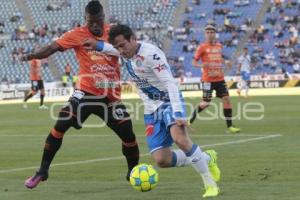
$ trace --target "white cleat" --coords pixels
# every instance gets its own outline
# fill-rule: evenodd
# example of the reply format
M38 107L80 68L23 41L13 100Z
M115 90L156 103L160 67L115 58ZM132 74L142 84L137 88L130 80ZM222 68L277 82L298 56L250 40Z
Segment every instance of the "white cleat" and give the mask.
M28 108L27 102L24 102L23 104L23 108L26 109Z
M39 109L43 109L47 110L49 108L47 107L48 106L43 105L39 106Z

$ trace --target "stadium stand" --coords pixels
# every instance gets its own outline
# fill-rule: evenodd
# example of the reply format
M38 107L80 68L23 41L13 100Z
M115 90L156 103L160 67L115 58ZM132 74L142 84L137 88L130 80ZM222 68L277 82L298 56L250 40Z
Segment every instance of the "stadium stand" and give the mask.
M45 40L48 42L54 38L58 37L64 32L76 26L84 23L84 9L85 5L90 1L88 0L74 1L75 0L55 1L44 1L26 0L26 4L30 9L34 22L37 27L41 27L46 25L49 29L48 31L49 39ZM76 74L78 70L78 64L75 58L75 55L73 51L67 51L67 52L55 54L53 57L56 65L60 73L62 74L64 73L64 69L67 63L70 63L72 71L71 74Z
M254 74L258 74L299 73L299 63L300 57L298 36L299 28L299 20L300 4L296 1L289 1L284 3L278 3L274 2L265 17L264 23L255 32L249 39L249 46L252 50L252 56L256 66Z
M193 53L199 42L203 40L203 27L208 20L214 20L218 25L219 32L218 36L225 49L225 56L231 59L246 32L252 28L253 22L263 4L262 0L215 0L211 1L205 0L188 0L185 12L181 18L180 27L173 28L175 13L181 3L177 0L108 0L109 14L108 20L112 23L122 22L129 25L136 30L139 39L155 43L162 47L166 37L172 39L171 47L167 52L175 76L198 77L201 72L190 65ZM83 13L84 7L89 0L51 0L23 0L33 20L34 28L26 28L22 14L14 0L2 0L0 7L1 14L0 21L0 59L1 65L0 70L1 78L6 77L10 83L16 82L29 83L28 74L29 68L28 63L19 63L18 58L22 52L31 51L36 43L43 44L48 43L73 27L80 25L84 23ZM300 4L297 0L283 1L274 0L263 20L263 24L251 34L248 41L245 45L249 48L255 68L253 74L299 73L300 69L299 37L299 20ZM59 73L63 74L67 62L72 66L72 75L78 71L78 64L72 51L54 54L53 59ZM48 82L54 81L54 76L45 63L44 72L44 80ZM122 68L123 80L127 79L126 69ZM227 74L235 75L235 67Z
M174 19L174 15L178 5L178 0L163 1L159 0L129 0L125 1L121 0L110 0L109 3L110 15L110 19L109 19L111 23L122 23L128 25L135 30L138 40L143 41L147 41L153 43L157 45L161 48L163 48L163 42L165 35L166 37L168 27L171 25ZM128 76L127 72L123 66L122 68L122 80L127 80Z
M252 1L229 1L225 0L203 1L199 1L189 0L184 16L182 18L181 27L175 29L175 34L169 54L169 56L175 64L185 68L180 70L185 73L185 76L200 76L201 73L199 69L192 68L191 62L194 52L200 42L204 41L203 26L209 21L214 21L218 26L218 39L224 46L224 53L227 58L230 58L244 34L251 26L256 16L262 5L263 4Z

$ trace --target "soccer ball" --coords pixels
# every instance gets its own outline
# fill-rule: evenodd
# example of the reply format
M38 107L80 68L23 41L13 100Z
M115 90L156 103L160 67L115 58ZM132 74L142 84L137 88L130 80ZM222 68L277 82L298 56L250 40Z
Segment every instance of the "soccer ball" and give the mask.
M159 179L157 171L156 171L152 165L144 164L139 164L133 168L130 174L130 183L133 187L135 189L139 191L146 192L151 190L155 188L157 184Z

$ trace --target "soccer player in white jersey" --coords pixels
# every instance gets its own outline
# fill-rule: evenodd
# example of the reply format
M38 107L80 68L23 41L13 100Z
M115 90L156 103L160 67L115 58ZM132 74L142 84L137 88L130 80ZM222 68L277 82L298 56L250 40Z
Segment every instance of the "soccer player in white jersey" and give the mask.
M213 197L219 195L219 189L215 181L220 181L220 171L216 162L217 154L214 150L210 150L203 152L200 147L192 142L186 131L187 122L184 102L176 81L173 77L165 55L159 48L151 44L143 42L141 43L137 42L135 35L131 29L125 25L116 25L111 28L109 35L109 40L112 45L91 39L85 40L85 45L87 49L95 49L104 53L111 54L120 54L122 61L125 65L132 79L138 87L140 96L145 104L144 117L148 147L153 158L159 167L171 167L192 165L195 170L200 174L204 182L205 190L203 197ZM171 145L175 142L179 149L175 150L171 150Z
M241 76L241 80L238 85L238 89L237 91L238 95L241 95L242 90L245 90L245 96L247 99L250 84L250 80L251 62L251 58L249 54L248 53L248 48L246 47L243 48L243 53L238 59L238 65L237 74L240 74Z

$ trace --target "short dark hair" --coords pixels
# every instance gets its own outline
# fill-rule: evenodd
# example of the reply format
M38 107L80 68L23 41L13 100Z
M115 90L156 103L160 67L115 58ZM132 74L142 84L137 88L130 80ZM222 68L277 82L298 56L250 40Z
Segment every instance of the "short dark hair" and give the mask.
M85 8L85 12L90 14L91 15L96 15L100 13L103 13L103 7L99 1L97 0L93 0L91 1L87 4Z
M125 39L129 41L130 39L134 34L132 30L129 26L122 24L118 24L113 26L112 26L109 32L109 42L112 43L113 43L114 40L117 36L122 35L123 35Z

